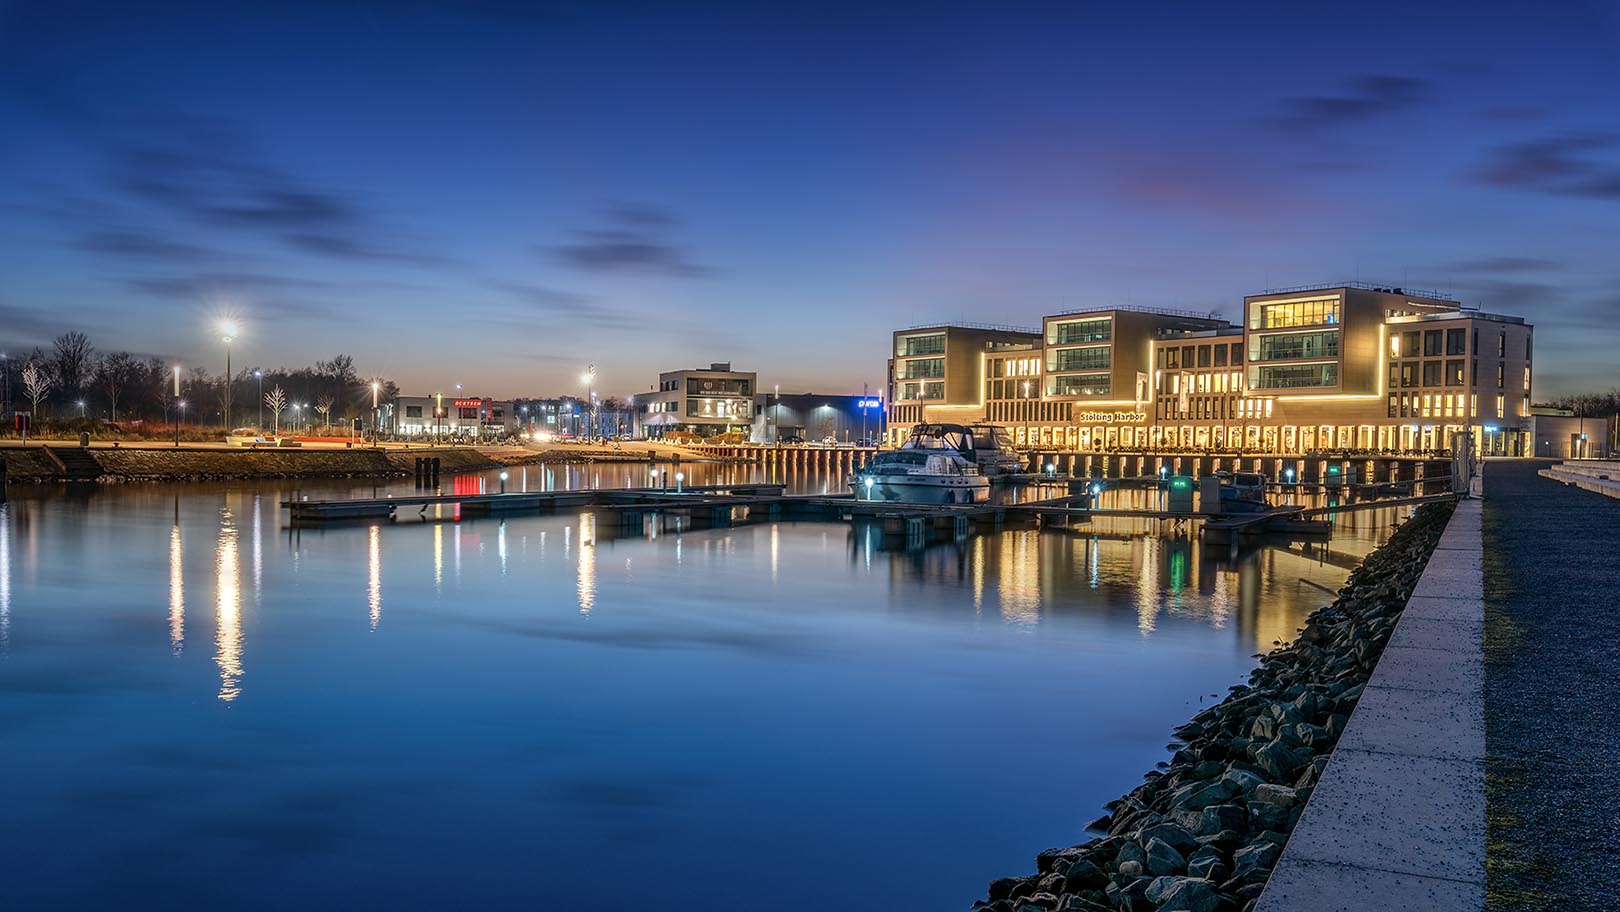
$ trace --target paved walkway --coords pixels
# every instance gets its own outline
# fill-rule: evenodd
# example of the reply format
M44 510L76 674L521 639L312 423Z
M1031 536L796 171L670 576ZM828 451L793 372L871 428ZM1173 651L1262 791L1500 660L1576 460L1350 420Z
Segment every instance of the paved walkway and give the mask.
M1620 604L1620 501L1565 486L1535 474L1547 461L1488 462L1484 517L1486 629L1485 709L1490 910L1620 910Z
M1460 502L1410 598L1372 676L1258 904L1259 912L1478 912L1485 905L1485 790L1482 703L1482 536L1480 500Z

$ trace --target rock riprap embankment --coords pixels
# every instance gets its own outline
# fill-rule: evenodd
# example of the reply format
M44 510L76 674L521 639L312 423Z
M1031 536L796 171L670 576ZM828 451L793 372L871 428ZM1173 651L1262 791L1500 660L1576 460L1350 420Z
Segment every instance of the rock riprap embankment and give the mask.
M973 904L976 912L1242 912L1253 907L1360 696L1453 509L1450 503L1425 505L1353 572L1333 603L1313 613L1295 641L1264 656L1246 685L1234 686L1227 697L1175 730L1174 753L1166 768L1148 773L1142 786L1107 805L1108 813L1089 828L1107 834L1080 845L1041 852L1033 876L1003 878L990 883L988 898Z

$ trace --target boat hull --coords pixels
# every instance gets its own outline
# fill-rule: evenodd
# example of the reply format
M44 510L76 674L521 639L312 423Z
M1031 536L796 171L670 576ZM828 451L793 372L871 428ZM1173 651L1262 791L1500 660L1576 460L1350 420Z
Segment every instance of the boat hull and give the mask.
M967 504L983 502L988 496L989 480L981 476L891 476L874 475L857 477L850 482L857 500L872 502L932 504Z

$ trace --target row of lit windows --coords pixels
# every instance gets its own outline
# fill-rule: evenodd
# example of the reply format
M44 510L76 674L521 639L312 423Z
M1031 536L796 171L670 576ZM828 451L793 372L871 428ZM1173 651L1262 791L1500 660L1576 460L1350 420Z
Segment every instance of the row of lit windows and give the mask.
M945 353L945 334L941 333L902 337L898 355L907 356L920 355L941 354Z
M1186 374L1177 372L1169 373L1156 372L1155 389L1161 394L1179 395L1185 385L1189 392L1197 394L1239 392L1242 387L1240 370L1229 372Z
M1250 329L1287 328L1301 326L1332 325L1340 323L1340 303L1337 297L1274 303L1259 302L1251 305Z
M990 376L995 377L1015 377L1036 376L1040 375L1040 360L1036 358L997 358L990 361Z

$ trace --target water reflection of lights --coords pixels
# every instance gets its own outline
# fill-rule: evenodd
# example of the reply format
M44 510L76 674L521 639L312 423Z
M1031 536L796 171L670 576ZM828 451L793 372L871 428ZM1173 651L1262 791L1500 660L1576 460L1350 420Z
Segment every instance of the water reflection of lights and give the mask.
M433 564L434 570L434 586L436 592L442 592L443 565L444 561L443 534L443 525L435 524L433 528L434 548Z
M380 526L374 524L368 528L368 597L370 630L375 631L380 620L381 606L381 567Z
M1001 534L1000 543L998 590L1001 616L1004 620L1015 624L1029 625L1037 623L1040 617L1041 595L1039 585L1040 567L1039 532L1027 531L1009 531Z
M507 543L507 527L506 522L503 518L499 523L497 533L497 548L500 565L500 572L503 577L507 575L508 552Z
M778 525L773 523L770 530L770 572L773 585L778 582L779 557L779 544L780 530Z
M579 536L579 551L576 563L577 569L577 592L581 614L588 616L594 604L596 587L595 578L595 558L594 547L595 515L588 512L580 515Z
M8 505L0 501L0 652L9 651L9 643L11 595L10 582L11 571L10 560L10 514Z
M242 634L240 608L238 533L230 508L222 508L216 563L216 663L219 667L221 682L218 697L221 701L229 702L235 700L240 693L238 681L242 674Z
M183 652L184 634L184 592L183 547L177 504L176 509L176 517L171 527L169 554L169 629L172 655L179 655Z
M254 601L255 607L261 603L262 582L261 518L261 495L254 495L253 500L252 521L253 577Z

